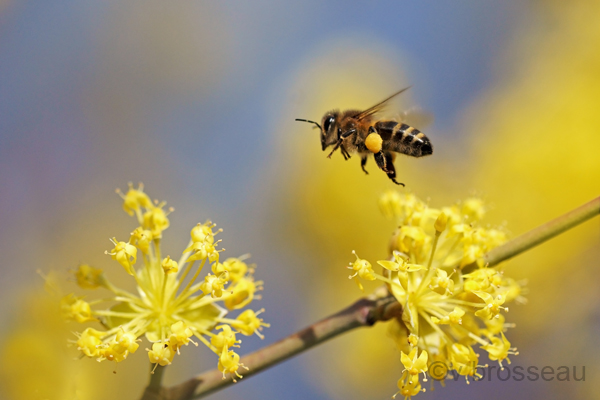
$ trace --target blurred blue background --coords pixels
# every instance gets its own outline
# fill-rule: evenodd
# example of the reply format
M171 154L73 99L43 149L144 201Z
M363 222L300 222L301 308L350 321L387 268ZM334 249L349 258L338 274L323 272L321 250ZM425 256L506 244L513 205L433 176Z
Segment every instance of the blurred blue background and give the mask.
M272 226L287 223L282 215L272 216L276 196L287 187L276 173L282 161L281 140L292 133L281 126L292 126L294 118L320 119L322 113L307 115L294 107L320 94L297 87L296 80L317 59L324 63L346 51L369 49L394 63L411 88L411 101L436 116L432 130L442 142L458 140L458 118L493 82L499 70L506 64L506 47L525 26L537 23L528 1L393 1L367 2L319 1L285 2L129 1L61 1L41 2L0 0L0 252L2 259L0 280L2 333L6 333L17 318L13 301L23 292L43 285L35 270L65 270L85 261L102 267L109 264L102 252L110 247L108 237L126 234L133 226L120 209L120 200L112 190L126 187L127 181L144 182L151 198L166 199L176 210L164 242L166 252L177 253L186 245L190 227L208 218L218 223L228 256L250 252L258 266L257 277L266 282L260 306L267 308L264 318L271 323L264 341L253 338L243 340L242 355L304 327L314 319L305 309L305 298L312 295L309 280L303 273L304 258L274 244ZM327 399L336 397L312 376L304 354L214 395L210 399ZM166 384L173 384L217 363L207 349L188 349L176 372L167 371ZM497 382L485 386L450 383L448 388L421 396L426 399L459 396L499 398L492 388ZM139 384L142 388L147 378L144 365L137 363ZM330 369L327 380L343 385L344 377ZM322 317L344 305L339 303L322 308ZM375 99L399 89L395 81L386 92L373 94ZM320 153L317 134L305 136ZM125 385L121 373L111 377L115 385ZM393 394L396 384L390 380L383 392ZM538 385L536 394L543 395L546 389Z

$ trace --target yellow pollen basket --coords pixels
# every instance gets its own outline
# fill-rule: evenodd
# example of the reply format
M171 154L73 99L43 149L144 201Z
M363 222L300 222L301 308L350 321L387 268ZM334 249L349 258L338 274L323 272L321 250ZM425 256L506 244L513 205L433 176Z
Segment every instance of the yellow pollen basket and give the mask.
M380 135L376 133L370 133L367 137L365 141L365 145L369 150L370 151L374 153L378 153L381 151L382 147L382 143L383 141Z

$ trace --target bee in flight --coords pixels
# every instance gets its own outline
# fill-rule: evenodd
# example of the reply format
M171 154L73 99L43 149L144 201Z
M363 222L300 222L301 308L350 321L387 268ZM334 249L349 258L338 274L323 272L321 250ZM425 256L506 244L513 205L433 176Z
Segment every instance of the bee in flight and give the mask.
M365 167L369 155L373 154L377 165L394 183L404 186L404 184L396 181L396 173L394 165L395 153L400 153L415 157L420 157L432 154L433 150L429 139L419 130L402 122L377 119L376 114L381 111L387 102L409 88L409 86L399 91L377 104L363 111L357 110L335 110L328 112L324 115L320 124L314 121L302 119L295 120L315 124L321 131L320 138L323 152L328 147L333 146L328 158L339 148L345 160L350 158L351 154L358 153L361 159L361 169L368 174Z

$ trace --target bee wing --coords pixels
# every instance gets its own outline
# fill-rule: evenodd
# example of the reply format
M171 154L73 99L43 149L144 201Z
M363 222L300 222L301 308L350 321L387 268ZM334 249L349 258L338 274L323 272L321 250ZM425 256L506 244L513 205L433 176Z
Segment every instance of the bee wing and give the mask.
M360 120L364 118L375 114L381 111L385 106L388 101L410 88L410 86L400 90L389 97L380 102L373 106L361 112L355 116L353 117L359 120Z
M424 110L419 107L412 107L400 113L398 117L399 121L418 128L421 129L425 128L431 125L434 121L434 117L431 113Z

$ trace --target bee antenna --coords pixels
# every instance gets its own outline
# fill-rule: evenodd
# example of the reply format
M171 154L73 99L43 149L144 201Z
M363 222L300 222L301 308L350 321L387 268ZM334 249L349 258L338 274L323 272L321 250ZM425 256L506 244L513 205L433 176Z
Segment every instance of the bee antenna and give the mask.
M310 123L315 124L318 128L322 130L321 125L316 122L310 120L302 119L295 119L295 121L307 122Z

